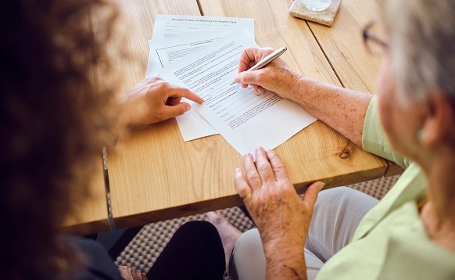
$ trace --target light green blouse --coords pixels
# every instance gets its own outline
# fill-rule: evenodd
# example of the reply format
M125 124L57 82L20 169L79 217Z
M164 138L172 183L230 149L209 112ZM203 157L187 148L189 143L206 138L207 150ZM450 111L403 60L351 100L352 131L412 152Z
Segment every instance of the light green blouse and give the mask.
M455 254L435 244L427 235L418 213L417 202L425 195L427 183L423 173L418 165L409 161L393 151L388 142L379 121L377 103L376 95L370 103L364 123L362 145L365 150L394 162L406 169L394 186L375 207L368 212L362 220L355 232L352 241L324 264L316 279L347 279L351 280L358 279L455 279Z

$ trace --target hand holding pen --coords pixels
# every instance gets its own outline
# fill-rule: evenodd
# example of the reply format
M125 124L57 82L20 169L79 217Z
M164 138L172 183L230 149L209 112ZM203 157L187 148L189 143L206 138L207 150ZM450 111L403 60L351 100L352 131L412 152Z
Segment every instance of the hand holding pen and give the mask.
M283 54L287 49L287 47L283 47L276 50L270 54L259 61L259 62L249 69L246 71L252 71L260 69L266 66L271 62Z
M262 59L257 63L246 71L252 71L260 69L266 66L271 62L283 54L287 49L287 47L281 47L273 52ZM234 82L230 84L232 84L236 82L235 80ZM239 64L239 68L240 70L240 66Z
M246 49L241 53L238 70L240 72L234 77L234 81L241 84L244 89L250 84L256 92L264 93L266 89L278 93L283 85L281 79L283 74L288 75L283 73L290 69L282 59L276 59L287 50L286 46L275 51L273 51L269 48L259 48L251 47ZM269 67L265 67L273 61L274 61L273 65ZM266 69L264 70L256 71L259 69Z

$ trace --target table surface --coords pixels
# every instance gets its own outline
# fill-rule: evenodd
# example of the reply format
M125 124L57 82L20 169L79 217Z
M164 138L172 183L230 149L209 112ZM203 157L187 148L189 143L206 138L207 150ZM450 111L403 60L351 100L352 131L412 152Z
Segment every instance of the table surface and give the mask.
M89 186L91 193L91 197L84 204L78 207L79 211L75 213L65 221L62 227L63 231L71 233L71 234L84 235L110 230L110 224L108 216L108 210L107 205L103 163L101 156L96 162L93 179L89 182Z
M375 77L381 61L365 52L361 36L361 28L376 15L377 5L374 0L344 0L332 28L298 19L287 14L293 0L153 0L118 0L122 15L119 23L129 32L123 46L132 48L135 59L122 63L126 81L123 93L144 78L149 49L147 40L151 39L155 14L198 15L254 18L256 42L260 45L275 48L287 46L288 50L282 57L292 68L312 78L336 85L363 91L373 92ZM233 180L234 168L242 166L242 156L237 152L219 135L212 136L184 143L174 118L131 133L129 137L120 139L115 147L108 149L108 173L113 217L117 228L128 227L243 204L236 192ZM327 188L378 178L386 174L389 165L387 161L367 153L318 120L275 149L286 163L290 177L299 193L310 183L319 179L325 181Z

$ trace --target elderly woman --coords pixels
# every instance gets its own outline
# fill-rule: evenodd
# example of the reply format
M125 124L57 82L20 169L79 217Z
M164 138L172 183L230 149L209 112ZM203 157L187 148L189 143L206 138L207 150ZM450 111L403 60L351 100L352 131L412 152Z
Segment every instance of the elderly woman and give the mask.
M295 101L316 117L367 151L388 159L403 167L405 171L395 185L380 202L359 192L346 188L336 188L318 193L323 186L322 181L312 184L301 199L297 196L279 156L273 150L256 149L256 164L250 154L244 156L244 173L239 168L235 172L235 181L238 191L258 228L247 232L236 241L230 268L233 279L348 279L455 279L455 78L455 1L449 0L430 1L422 0L382 0L380 4L380 20L367 26L363 34L367 43L382 49L384 58L377 82L376 96L316 82L293 71L280 59L260 70L243 72L272 51L268 49L246 49L242 55L236 80L243 85L252 85L260 92L270 90L285 98ZM376 27L384 29L383 36L374 32Z

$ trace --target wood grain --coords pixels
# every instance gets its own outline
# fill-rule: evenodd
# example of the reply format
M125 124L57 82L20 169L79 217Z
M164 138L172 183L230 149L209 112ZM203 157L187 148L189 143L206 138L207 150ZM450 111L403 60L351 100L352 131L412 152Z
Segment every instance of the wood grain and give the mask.
M343 0L334 24L331 28L312 22L307 22L315 37L344 87L365 92L375 93L376 80L380 67L382 56L377 54L372 54L366 49L363 41L362 32L363 28L371 21L379 17L379 8L376 0L371 0L357 1L355 0ZM384 176L392 176L401 174L404 170L392 162L388 162L389 168Z
M328 27L312 22L308 22L309 26L339 78L344 87L356 90L374 93L376 76L380 67L381 57L370 54L365 48L362 37L362 30L368 22L378 17L378 6L375 0L364 0L360 1L352 0L343 0L336 18L332 27Z
M118 90L118 94L124 94L141 80L145 78L145 74L148 61L149 50L148 41L152 38L153 30L153 25L157 14L200 15L198 6L195 0L175 0L171 1L157 0L112 0L117 4L120 11L120 16L115 25L117 33L111 43L112 58L117 69L122 75L115 78L121 80L121 86ZM101 15L94 15L94 23L95 29ZM111 82L100 75L99 80L101 84Z
M234 168L242 166L242 158L220 135L212 136L184 143L174 119L130 132L129 138L121 138L116 146L108 151L109 175L113 213L117 228L128 227L165 219L173 218L241 204L236 192L233 181ZM277 149L288 167L290 176L298 191L302 192L309 183L318 180L324 180L329 187L352 183L380 177L384 174L387 164L384 160L364 152L321 122L317 122L293 137ZM289 50L282 57L292 68L314 78L337 85L340 83L305 21L287 15L291 0L253 0L249 1L237 0L200 0L199 5L203 14L209 16L253 17L255 21L256 40L260 45L275 48L287 46ZM154 1L126 0L120 2L124 16L122 24L130 30L128 39L143 43L150 38L154 16L143 12L198 15L199 11L196 1L164 0ZM125 72L130 81L138 80L145 74L145 65L142 65L142 72ZM146 61L148 48L136 48L137 55Z
M92 196L82 205L78 206L79 211L75 212L62 226L62 230L71 234L84 235L110 230L110 227L108 215L107 202L103 170L103 165L101 157L97 162L92 181L88 182Z
M248 17L254 19L255 25L255 32L256 42L263 47L270 47L274 49L284 46L288 46L288 51L281 56L289 65L289 66L297 71L310 77L336 85L340 85L338 80L330 65L319 47L305 21L292 17L288 15L288 10L292 1L288 0L252 0L248 1L236 0L199 0L204 16Z

